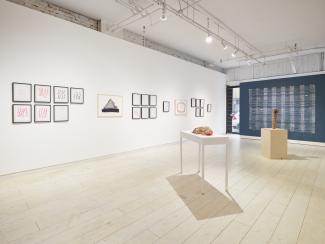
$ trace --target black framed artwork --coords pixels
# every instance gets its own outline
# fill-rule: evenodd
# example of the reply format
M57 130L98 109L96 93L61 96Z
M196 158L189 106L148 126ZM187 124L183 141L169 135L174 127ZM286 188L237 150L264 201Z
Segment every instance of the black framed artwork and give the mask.
M32 85L28 83L23 83L13 82L12 85L12 101L15 102L32 102Z
M141 110L141 118L144 119L149 119L149 107L142 107Z
M197 107L196 109L195 107L195 117L204 117L204 108Z
M152 119L156 119L157 117L157 108L155 107L150 107L149 110L149 118Z
M51 86L49 85L45 85L35 84L34 87L34 102L39 103L51 103Z
M211 112L212 110L212 104L207 104L207 112Z
M24 124L31 123L32 121L32 108L31 104L13 104L12 107L12 123L15 124Z
M157 106L157 95L150 95L149 98L149 105L152 106Z
M82 88L77 88L71 87L70 90L70 103L73 104L84 104L84 89Z
M51 122L51 105L34 105L34 122L37 123L46 123Z
M141 108L139 107L132 107L132 119L137 120L137 119L141 119Z
M196 100L198 99L192 98L191 99L191 106L192 108L196 107Z
M163 112L170 112L170 102L168 101L163 101Z
M149 95L147 94L141 94L141 106L149 106Z
M54 116L54 122L65 122L69 121L69 106L67 105L54 105L53 112Z
M54 103L69 103L69 88L67 87L55 86L53 87Z
M141 94L137 93L132 93L132 105L135 106L141 106Z

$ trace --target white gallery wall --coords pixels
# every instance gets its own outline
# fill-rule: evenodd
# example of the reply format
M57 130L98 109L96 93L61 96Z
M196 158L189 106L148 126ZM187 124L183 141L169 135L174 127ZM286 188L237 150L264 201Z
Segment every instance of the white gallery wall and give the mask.
M133 150L178 141L180 130L187 130L200 125L212 126L216 133L225 133L226 118L225 75L175 58L155 51L138 46L74 24L6 1L0 0L0 148L0 175L21 171ZM70 121L65 123L21 124L12 124L12 95L11 86L12 82L23 82L56 86L80 87L85 89L85 105L70 105ZM132 120L131 116L132 92L154 94L158 96L158 118L151 120ZM122 118L97 118L97 94L123 95L124 111ZM196 118L190 104L190 97L205 99L205 103L212 103L212 113L206 113L204 118ZM188 116L175 116L173 103L175 99L188 99ZM162 100L170 100L172 110L168 113L162 113Z

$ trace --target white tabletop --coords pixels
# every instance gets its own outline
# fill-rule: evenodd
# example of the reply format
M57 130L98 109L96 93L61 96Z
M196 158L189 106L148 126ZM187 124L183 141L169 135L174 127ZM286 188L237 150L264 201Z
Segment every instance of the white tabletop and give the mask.
M213 135L209 136L197 134L195 134L190 131L181 131L181 135L182 137L196 142L202 144L207 145L220 144L224 144L228 143L229 137L226 135Z

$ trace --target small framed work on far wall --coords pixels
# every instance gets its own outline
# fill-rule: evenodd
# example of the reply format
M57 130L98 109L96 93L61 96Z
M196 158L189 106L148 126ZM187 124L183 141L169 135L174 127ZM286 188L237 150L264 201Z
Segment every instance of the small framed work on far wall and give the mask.
M51 122L51 105L34 105L34 122L37 123L42 123Z
M54 93L53 91L54 99L54 103L68 103L69 101L69 89L68 87L54 86L53 89Z
M73 104L84 104L84 89L82 88L75 88L71 87L70 90L70 103Z
M32 106L29 104L13 104L12 107L12 123L14 124L18 124L31 123L32 121Z
M67 105L54 105L53 114L54 112L54 122L65 122L69 121L69 106Z
M32 85L28 83L23 83L13 82L12 85L12 101L15 102L32 102Z
M170 112L170 102L168 101L163 101L163 112Z

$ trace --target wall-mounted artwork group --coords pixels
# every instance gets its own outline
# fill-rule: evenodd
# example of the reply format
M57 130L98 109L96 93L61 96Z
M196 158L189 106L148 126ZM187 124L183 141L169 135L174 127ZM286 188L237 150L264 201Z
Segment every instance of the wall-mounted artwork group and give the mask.
M137 119L156 119L157 117L157 95L142 94L136 93L132 93L132 119L136 120Z
M82 88L65 87L57 86L53 86L53 91L51 85L34 84L34 90L32 84L28 83L24 83L12 82L12 123L16 124L27 123L32 123L33 117L35 123L48 123L52 121L52 113L54 122L65 122L69 121L69 107L68 103L73 104L84 104L84 89ZM52 90L53 92L53 101L55 105L51 106L52 98ZM33 102L33 90L34 92L34 105L30 104Z
M204 111L205 113L205 101L206 100L202 99L191 98L191 108L194 108L195 110L195 117L203 117L205 116ZM212 110L212 104L207 104L207 111L209 114Z

